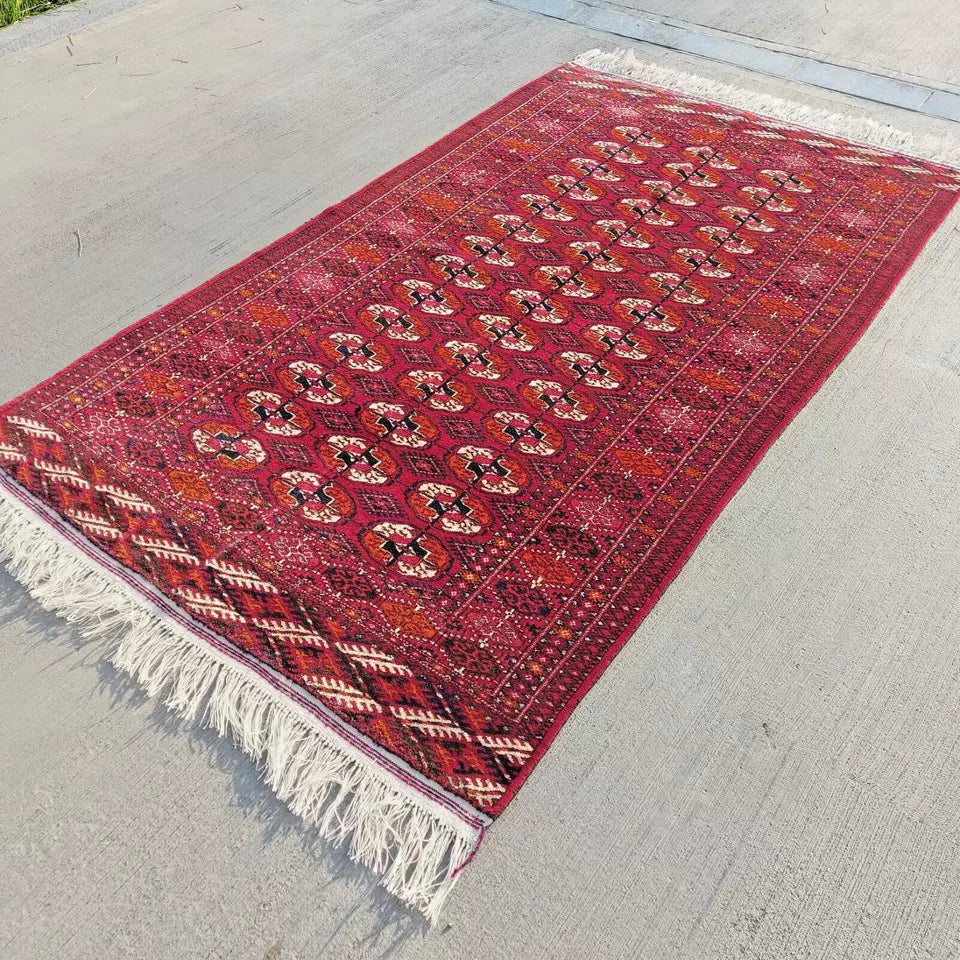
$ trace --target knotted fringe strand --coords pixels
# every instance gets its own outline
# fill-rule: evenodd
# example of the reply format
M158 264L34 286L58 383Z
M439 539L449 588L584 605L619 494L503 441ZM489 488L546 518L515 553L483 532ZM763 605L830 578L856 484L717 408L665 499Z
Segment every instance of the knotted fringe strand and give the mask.
M86 639L103 643L113 663L133 676L150 696L160 698L181 717L202 722L231 737L259 763L264 780L297 815L374 872L387 890L434 922L462 867L479 841L479 831L453 817L440 815L427 798L421 799L392 781L388 774L278 692L172 620L82 552L10 494L0 488L0 559L41 605L73 624Z
M579 65L609 74L622 76L705 100L721 107L726 106L742 109L814 132L829 134L894 153L921 158L953 167L960 167L960 137L928 134L914 134L871 119L816 107L764 93L756 93L737 86L651 63L638 57L632 49L609 52L594 49L581 54L573 61Z

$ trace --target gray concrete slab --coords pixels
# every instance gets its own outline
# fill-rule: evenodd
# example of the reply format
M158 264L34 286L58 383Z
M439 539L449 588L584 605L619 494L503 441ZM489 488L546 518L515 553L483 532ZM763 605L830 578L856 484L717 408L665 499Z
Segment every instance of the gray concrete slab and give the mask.
M669 22L681 21L703 27L722 36L765 44L811 57L903 77L955 85L960 84L960 7L952 0L859 0L855 3L832 0L772 0L762 3L733 0L603 0L575 0L584 6L642 16L660 17Z
M69 44L72 34L129 8L152 0L70 0L70 2L50 9L41 16L30 16L6 27L0 33L0 56L27 49L61 38L67 39Z
M862 66L828 61L809 52L790 51L764 40L719 32L683 21L655 16L639 10L624 9L618 2L575 0L497 0L512 7L566 20L579 25L610 32L630 40L635 40L781 78L805 83L889 105L917 111L931 116L954 120L960 118L960 93L931 86L927 83L877 72Z
M960 654L955 637L960 604L956 479L960 458L960 217L954 215L926 249L859 345L756 469L656 608L580 708L465 872L437 931L427 931L285 813L237 750L154 707L6 577L0 579L0 954L6 960L315 960L470 960L778 958L947 958L960 953L960 800ZM73 59L58 41L0 59L0 192L4 351L0 353L0 399L19 393L124 326L302 222L555 63L614 38L474 0L292 1L156 0L75 34ZM931 132L951 126L648 49L664 64Z

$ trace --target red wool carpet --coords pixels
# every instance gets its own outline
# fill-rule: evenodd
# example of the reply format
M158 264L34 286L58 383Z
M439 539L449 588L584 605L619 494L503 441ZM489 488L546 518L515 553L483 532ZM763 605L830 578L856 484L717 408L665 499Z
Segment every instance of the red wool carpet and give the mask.
M711 522L777 435L854 343L957 197L956 172L569 64L535 80L425 151L270 247L133 326L4 408L0 417L3 551L15 573L49 606L115 641L115 659L178 709L209 721L264 761L266 777L291 807L374 869L398 896L432 915L490 823L509 803L576 705L662 593Z

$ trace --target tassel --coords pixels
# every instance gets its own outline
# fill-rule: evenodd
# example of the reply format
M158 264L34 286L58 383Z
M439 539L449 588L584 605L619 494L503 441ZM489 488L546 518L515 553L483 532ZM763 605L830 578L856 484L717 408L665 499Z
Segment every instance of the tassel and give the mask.
M151 603L44 520L41 512L0 484L0 559L42 606L71 622L86 639L104 644L111 662L134 677L151 697L160 698L181 717L199 721L232 738L258 763L265 781L292 810L327 839L344 848L351 859L373 870L385 888L434 923L461 867L472 855L482 835L483 823L467 822L399 780L306 710Z
M608 52L595 49L580 54L573 63L606 74L620 76L681 93L719 108L730 107L758 114L765 120L782 121L784 126L839 137L849 141L904 156L912 156L960 169L960 140L946 136L910 133L866 117L860 117L799 103L651 63L640 58L631 49Z

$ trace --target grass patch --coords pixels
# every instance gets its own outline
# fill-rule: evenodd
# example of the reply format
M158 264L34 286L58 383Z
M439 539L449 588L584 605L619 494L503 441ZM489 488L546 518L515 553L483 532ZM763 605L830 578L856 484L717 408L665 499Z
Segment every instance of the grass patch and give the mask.
M24 18L73 1L71 0L0 0L0 27L14 23Z

